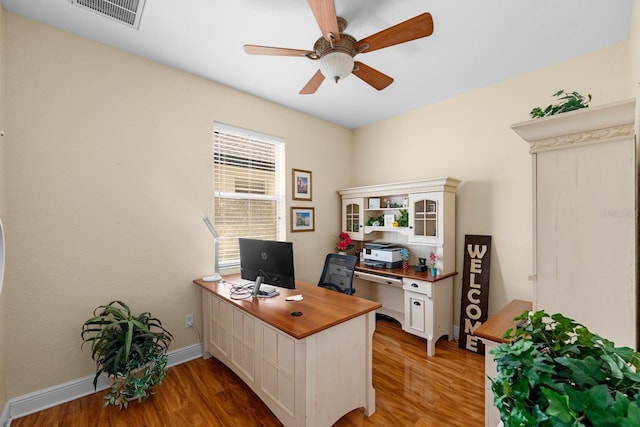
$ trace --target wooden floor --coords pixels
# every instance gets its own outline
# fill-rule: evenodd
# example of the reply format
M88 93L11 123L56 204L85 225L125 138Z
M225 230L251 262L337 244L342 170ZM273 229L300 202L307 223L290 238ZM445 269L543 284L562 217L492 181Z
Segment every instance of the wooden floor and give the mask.
M456 342L443 339L437 343L435 356L427 358L424 340L403 332L397 323L378 319L373 341L373 385L376 390L376 412L370 417L365 416L361 408L344 415L335 426L441 426L480 427L484 425L484 357L459 349ZM171 368L165 381L154 396L141 404L133 402L127 410L120 411L113 406L102 408L104 391L12 421L11 427L38 426L63 426L67 427L106 426L172 427L177 426L281 426L280 422L246 385L216 358L194 360Z

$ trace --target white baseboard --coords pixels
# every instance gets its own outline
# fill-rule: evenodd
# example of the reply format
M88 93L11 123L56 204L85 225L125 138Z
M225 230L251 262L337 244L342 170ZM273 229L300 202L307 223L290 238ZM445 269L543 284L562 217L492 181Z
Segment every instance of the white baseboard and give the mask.
M96 389L94 391L93 381L94 375L93 375L51 387L11 399L7 403L0 419L0 426L9 426L11 419L19 418L75 399L86 396L105 389L108 387L108 381L105 376L101 376L98 380ZM171 367L203 356L203 347L201 343L196 344L172 351L167 354L168 358L167 366Z
M0 415L0 426L3 427L7 427L10 425L9 412L9 405L6 401L2 412Z
M172 351L167 354L168 358L167 366L170 367L195 359L203 357L203 343L199 343L189 346L185 347Z

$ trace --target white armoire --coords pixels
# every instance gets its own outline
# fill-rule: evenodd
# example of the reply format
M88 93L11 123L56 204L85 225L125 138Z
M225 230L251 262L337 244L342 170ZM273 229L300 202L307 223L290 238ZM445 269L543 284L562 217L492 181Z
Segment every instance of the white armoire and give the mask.
M560 313L575 320L619 346L637 347L637 310L638 300L637 277L637 168L635 130L635 99L589 108L512 125L512 129L529 143L533 166L533 258L531 279L534 285L533 298L533 310L544 310L549 314Z

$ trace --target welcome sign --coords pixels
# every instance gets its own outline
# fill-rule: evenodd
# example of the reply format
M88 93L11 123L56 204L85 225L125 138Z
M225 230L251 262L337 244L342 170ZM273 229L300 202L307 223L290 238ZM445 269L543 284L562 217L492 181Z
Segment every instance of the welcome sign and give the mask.
M485 351L484 345L479 338L473 335L474 331L487 320L490 270L491 236L465 235L462 287L462 300L460 320L459 347L480 354L484 355Z

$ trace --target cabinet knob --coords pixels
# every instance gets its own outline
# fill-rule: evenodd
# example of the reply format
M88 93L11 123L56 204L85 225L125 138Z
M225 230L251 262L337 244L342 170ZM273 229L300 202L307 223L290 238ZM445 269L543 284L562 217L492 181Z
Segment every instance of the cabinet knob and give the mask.
M421 305L419 301L414 301L413 304L417 306L420 306Z
M413 284L412 282L411 287L418 288L419 286L418 284L414 283Z

